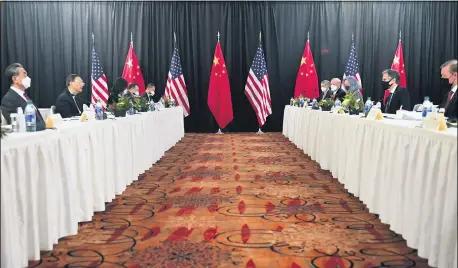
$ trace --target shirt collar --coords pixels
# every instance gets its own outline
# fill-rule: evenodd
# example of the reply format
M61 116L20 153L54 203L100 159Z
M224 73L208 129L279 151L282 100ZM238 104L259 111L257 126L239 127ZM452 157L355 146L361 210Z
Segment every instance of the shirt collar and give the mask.
M24 94L25 92L22 90L18 88L11 86L11 89L14 91L24 99L25 99Z
M391 92L393 94L397 88L397 84L395 87L390 90L390 94Z
M450 90L454 93L455 93L458 87L458 85L456 85Z

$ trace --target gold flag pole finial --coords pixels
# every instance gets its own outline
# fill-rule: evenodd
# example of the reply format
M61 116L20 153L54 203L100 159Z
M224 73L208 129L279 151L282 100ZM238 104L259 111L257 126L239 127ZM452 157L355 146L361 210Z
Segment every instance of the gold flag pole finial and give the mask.
M218 30L217 35L217 39L219 43L220 40L220 34Z

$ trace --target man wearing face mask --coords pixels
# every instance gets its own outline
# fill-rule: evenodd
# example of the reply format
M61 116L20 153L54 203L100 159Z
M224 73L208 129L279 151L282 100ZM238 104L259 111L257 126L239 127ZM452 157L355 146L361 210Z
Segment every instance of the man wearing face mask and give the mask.
M338 99L341 101L342 101L346 94L345 89L344 91L341 87L341 80L338 78L333 78L331 81L331 88L333 101Z
M391 90L386 100L384 112L391 114L396 114L396 111L402 107L403 110L411 110L410 103L410 95L407 89L399 86L398 85L400 78L400 74L396 70L388 69L382 72L382 80L381 84L383 90Z
M155 93L155 85L152 83L148 83L150 84L147 84L145 91L142 95L141 97L145 99L149 102L153 101L156 102L153 97L154 97Z
M17 108L21 107L24 111L28 100L29 102L30 98L25 90L31 87L31 78L28 76L26 71L20 63L14 63L7 67L5 71L5 75L11 83L10 89L8 91L2 99L1 102L2 113L8 123L11 124L10 113L17 113ZM37 109L36 112L36 131L45 130L45 123L39 111L37 106L34 104Z
M329 99L332 98L332 92L330 88L331 85L329 81L328 80L324 80L321 82L321 86L320 97L319 95L318 101L325 99Z
M84 100L76 95L81 93L83 89L84 83L80 76L76 74L70 74L66 79L66 83L67 87L58 97L56 101L56 113L60 113L63 118L66 118L76 116L80 116L83 111L83 106Z
M135 83L130 83L128 86L127 91L124 95L124 97L130 98L133 101L136 95L137 97L138 95L139 88L138 85Z
M444 99L440 107L445 109L444 115L450 119L457 119L458 115L457 104L457 93L456 95L458 79L457 74L457 66L458 60L451 60L444 63L441 67L441 73L442 79L446 79L451 86L451 89L444 98Z

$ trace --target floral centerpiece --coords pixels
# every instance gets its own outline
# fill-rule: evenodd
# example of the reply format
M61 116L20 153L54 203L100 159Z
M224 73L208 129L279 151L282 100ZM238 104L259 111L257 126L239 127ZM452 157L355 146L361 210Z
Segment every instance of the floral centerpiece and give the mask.
M120 97L116 103L112 104L108 107L108 111L109 111L115 115L115 117L125 117L127 111L130 107L130 99L127 97Z
M292 99L290 105L293 106L302 107L311 101L309 100L311 99L305 98L301 95L296 98Z
M139 97L135 97L134 100L134 108L139 112L147 112L149 108L150 103L146 100L146 98Z
M162 100L165 108L173 107L175 106L175 102L173 98L165 96L164 96Z
M359 96L353 92L349 92L344 98L343 103L342 101L342 106L348 111L350 115L357 115L361 112L363 111L364 105Z
M322 111L331 111L332 107L333 107L335 102L330 98L326 99L319 100L321 101L318 104Z

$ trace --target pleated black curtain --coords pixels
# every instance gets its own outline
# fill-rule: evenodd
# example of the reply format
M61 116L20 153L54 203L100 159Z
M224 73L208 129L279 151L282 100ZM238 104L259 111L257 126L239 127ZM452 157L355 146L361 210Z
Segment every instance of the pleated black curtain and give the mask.
M1 71L14 62L22 63L33 80L29 95L42 107L48 107L54 104L59 93L64 89L66 76L71 73L79 73L86 83L85 98L90 99L91 50L92 46L91 33L95 34L96 48L110 85L117 77L121 76L132 32L134 40L134 47L140 62L145 81L155 83L159 94L163 94L173 49L173 32L176 32L178 45L191 108L191 115L185 119L186 132L215 132L218 127L207 105L208 86L213 54L217 39L217 30L221 35L221 43L229 73L234 111L234 121L225 129L232 132L247 131L253 132L258 128L255 114L243 92L249 69L256 51L261 30L270 80L273 113L268 119L263 131L281 131L284 105L288 103L293 93L297 73L308 32L315 61L320 80L342 77L348 56L352 33L355 37L361 76L365 97L369 96L373 99L382 99L383 93L380 85L381 71L391 66L398 41L398 35L401 30L409 90L413 103L420 103L425 95L430 96L435 103L439 103L448 88L440 79L440 65L448 59L456 58L458 54L458 2L34 2L2 2L1 7ZM2 74L2 96L10 87Z

